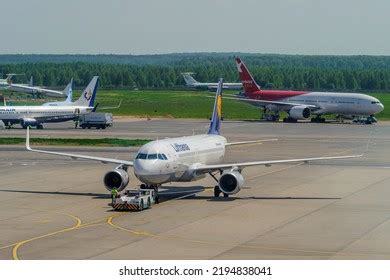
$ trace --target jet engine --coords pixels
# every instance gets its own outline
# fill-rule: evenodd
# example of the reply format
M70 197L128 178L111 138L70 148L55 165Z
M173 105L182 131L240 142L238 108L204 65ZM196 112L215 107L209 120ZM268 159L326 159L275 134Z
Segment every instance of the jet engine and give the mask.
M243 186L244 184L244 179L240 172L239 172L235 170L232 170L228 171L224 171L218 182L220 190L224 193L227 194L235 194L239 192Z
M30 118L25 118L21 120L21 123L22 127L32 126L36 126L40 124L39 123L36 119Z
M295 106L291 108L289 112L289 116L293 119L300 120L308 119L311 115L311 111L309 107L303 106Z
M129 176L126 170L125 170L121 168L117 168L113 170L106 173L103 180L105 185L106 189L110 191L114 188L115 188L119 191L121 191L128 185L129 181Z

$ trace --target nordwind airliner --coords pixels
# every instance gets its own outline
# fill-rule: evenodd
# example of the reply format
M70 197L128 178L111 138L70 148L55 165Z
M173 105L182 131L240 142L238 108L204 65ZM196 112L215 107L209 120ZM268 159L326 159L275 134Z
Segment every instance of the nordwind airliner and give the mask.
M258 85L242 60L238 56L235 60L244 91L231 99L240 99L264 108L265 111L271 112L271 120L279 120L279 112L284 111L288 113L289 117L283 120L287 122L295 122L298 120L304 120L308 119L313 115L312 122L326 122L322 116L328 114L335 114L342 118L347 118L349 119L363 116L367 117L367 123L371 123L376 121L374 115L382 111L384 108L383 104L377 99L369 95L356 93L326 92L304 91L282 90L273 90L261 89Z
M75 159L85 159L106 163L119 164L115 169L105 174L103 181L108 190L116 189L122 191L129 183L128 167L133 167L134 175L142 182L144 187L158 189L162 184L170 182L188 182L198 180L209 174L218 182L214 188L214 196L218 197L222 194L226 197L239 192L244 185L244 178L241 172L246 167L263 165L268 166L273 164L303 162L355 158L363 155L358 155L323 157L277 160L265 160L246 162L223 163L226 147L261 142L261 140L238 142L229 142L220 133L222 101L222 89L223 83L222 78L218 84L210 126L206 134L151 141L140 148L133 161L83 155L32 149L29 142L29 129L27 129L26 142L27 150L34 152L69 157ZM266 139L265 142L276 139Z

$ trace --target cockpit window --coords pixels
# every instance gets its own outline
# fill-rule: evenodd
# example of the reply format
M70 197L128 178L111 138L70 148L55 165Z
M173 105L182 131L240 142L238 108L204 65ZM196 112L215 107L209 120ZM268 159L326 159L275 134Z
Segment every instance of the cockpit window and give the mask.
M158 158L161 160L168 160L167 156L164 154L158 154Z
M141 159L145 160L145 159L149 160L153 160L157 159L162 160L168 160L167 156L164 154L151 154L139 153L136 157L136 159Z
M147 158L148 160L152 160L157 159L157 154L148 154Z
M377 101L372 101L371 104L379 104L381 102Z
M137 159L146 159L147 158L147 154L141 153L139 153L136 158Z

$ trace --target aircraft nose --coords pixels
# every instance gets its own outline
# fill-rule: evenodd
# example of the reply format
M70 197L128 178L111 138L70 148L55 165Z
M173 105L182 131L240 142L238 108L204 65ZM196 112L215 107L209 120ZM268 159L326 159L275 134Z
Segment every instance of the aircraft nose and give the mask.
M383 111L384 109L384 105L381 103L379 103L379 108L380 108L379 112Z
M138 174L142 175L148 172L149 169L148 166L147 162L145 160L141 160L137 159L135 160L134 161L134 165L133 167L136 174Z
M158 168L158 164L157 163L152 161L153 160L142 160L136 159L134 162L134 171L139 175L148 175L156 173Z

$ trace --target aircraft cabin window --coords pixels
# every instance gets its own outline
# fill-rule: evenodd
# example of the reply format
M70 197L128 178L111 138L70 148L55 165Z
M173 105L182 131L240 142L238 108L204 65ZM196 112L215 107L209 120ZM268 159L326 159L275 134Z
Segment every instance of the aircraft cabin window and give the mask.
M157 154L148 154L148 158L147 156L148 160L150 160L157 159Z

